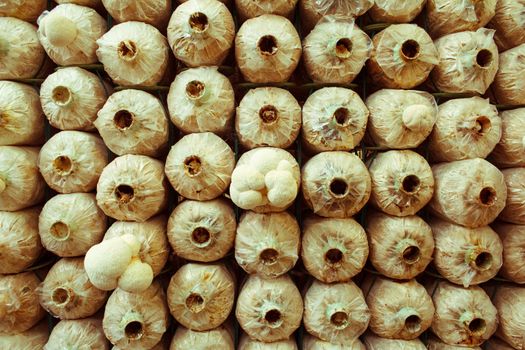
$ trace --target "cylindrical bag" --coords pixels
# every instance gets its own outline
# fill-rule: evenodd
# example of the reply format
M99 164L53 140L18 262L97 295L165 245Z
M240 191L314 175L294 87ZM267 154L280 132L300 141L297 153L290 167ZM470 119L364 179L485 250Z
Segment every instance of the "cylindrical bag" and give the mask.
M348 342L344 344L332 343L324 341L316 337L312 336L308 334L304 334L303 339L303 349L306 350L366 350L366 348L362 342L357 338L352 342L348 341Z
M373 0L357 0L353 1L339 0L300 0L298 6L300 11L301 25L303 30L303 34L308 34L322 18L328 15L345 16L343 17L355 18L364 14L373 6L374 2Z
M98 112L98 117L94 123L105 143L111 151L118 155L131 154L138 154L155 157L165 151L168 142L169 132L169 124L167 115L161 101L153 95L140 90L127 89L113 93L104 105Z
M265 342L271 342L289 339L290 335L300 326L303 313L303 303L301 295L299 291L289 276L285 275L272 279L267 280L255 275L248 277L241 290L237 300L236 311L236 317L241 327L251 338Z
M275 15L266 14L248 20L240 27L235 40L235 53L237 64L245 80L255 83L277 83L287 81L293 73L299 62L302 50L300 38L293 24L287 18Z
M235 166L235 156L231 148L226 142L216 135L210 132L204 133L194 133L185 136L172 146L166 160L165 172L168 179L171 184L178 193L184 197L195 200L210 200L218 197L224 193L230 184L232 173Z
M363 338L363 342L365 345L367 350L387 350L428 350L424 344L421 340L417 339L410 340L392 339L382 338L369 331L365 335Z
M429 203L429 207L433 213L454 223L468 227L478 227L485 226L494 221L505 206L507 191L503 174L494 166L482 158L476 158L446 163L442 163L432 166L435 182L435 189L433 198Z
M188 329L181 326L178 327L172 340L169 350L193 350L201 348L208 349L235 350L235 345L232 330L223 325L208 331L203 331L201 332Z
M235 0L235 5L238 15L242 21L262 15L267 14L274 14L293 19L293 17L295 6L298 0L273 0L269 1L261 0Z
M48 2L45 0L10 0L12 1L7 1L1 4L0 9L0 16L5 17L14 17L22 20L28 22L34 23L43 11L47 8Z
M47 320L42 320L39 324L28 330L24 332L13 334L0 334L0 347L7 349L19 350L24 349L43 349L47 342L49 337L49 326Z
M135 21L143 22L154 26L161 31L165 30L171 13L172 5L172 0L136 0L132 1L124 0L102 0L102 3L113 19L120 23L122 22Z
M86 319L72 320L62 320L54 327L50 335L47 343L44 347L44 350L62 350L68 347L79 348L85 347L90 349L105 350L109 350L109 345L107 339L105 338L100 319L94 318L84 318Z
M450 161L473 158L483 158L487 157L499 141L501 137L501 120L495 105L490 104L488 99L484 99L480 97L470 97L450 100L438 106L437 120L429 139L428 147L431 160L435 162L439 162Z
M375 145L381 147L395 149L405 149L418 147L430 134L436 121L438 109L434 97L427 92L412 90L382 89L368 96L365 103L370 113L367 126L367 132Z
M498 234L502 242L503 248L503 264L499 272L501 276L519 284L525 284L525 267L522 262L522 258L525 253L525 225L514 225L501 222L497 222L490 226L498 233Z
M311 334L325 341L342 344L351 344L367 329L370 318L370 312L362 292L353 281L333 284L325 284L318 281L314 281L308 288L304 296L304 311L303 322L307 331Z
M495 337L492 337L492 338L485 342L484 345L484 350L515 350L514 348L503 341Z
M230 202L224 199L214 199L216 200L203 201L186 200L179 204L172 212L168 221L167 234L170 244L176 255L184 259L202 262L210 262L218 260L226 256L234 246L237 225L234 210Z
M252 339L247 335L243 333L240 338L239 347L238 345L238 350L298 350L298 348L295 340L292 336L290 339L269 343L267 343Z
M98 289L91 284L83 266L84 258L64 258L54 264L39 287L38 292L40 304L52 315L61 319L77 319L89 317L95 314L104 304L107 298L107 292Z
M339 87L326 87L312 93L307 99L303 106L302 117L302 139L307 150L314 153L326 151L349 151L357 147L361 141L365 133L369 112L366 106L357 93L350 89Z
M374 5L369 11L368 13L374 22L379 23L408 23L413 21L423 9L426 3L426 0L416 0L403 2L399 2L395 0L375 0Z
M450 345L447 344L442 341L437 337L433 335L431 335L427 340L427 346L428 350L465 350L466 348L462 346ZM477 350L483 350L479 347L473 347L469 346L468 349ZM504 349L500 349L498 350L502 350Z
M525 44L521 44L521 45L503 52L499 56L499 67L492 86L492 90L495 96L496 101L501 104L520 105L525 104L525 83L524 83L521 75L525 70Z
M174 318L183 326L192 330L199 331L208 331L219 326L226 321L234 305L235 293L235 281L233 276L223 264L206 264L188 263L180 268L172 277L167 292L167 300L170 311Z
M381 31L373 37L373 49L370 59L367 64L371 80L375 84L381 87L387 88L408 89L414 88L425 81L434 67L439 61L439 55L429 35L421 28L414 24L394 24Z
M240 102L236 110L235 127L239 143L244 147L248 149L267 146L281 148L285 149L291 146L299 134L301 126L301 107L293 95L287 90L275 87L261 87L249 90Z
M503 111L500 113L502 134L499 142L495 147L488 159L494 164L500 168L519 167L525 167L525 108L518 108L518 109Z
M525 345L525 340L523 334L523 326L525 323L525 316L523 313L525 306L525 288L519 286L507 285L501 285L496 287L496 291L492 299L495 306L498 312L499 325L496 334L497 336L505 341L515 349L522 349Z
M383 275L392 279L405 280L411 279L423 272L431 261L434 249L434 241L431 228L425 221L418 216L408 216L400 217L392 216L376 211L371 211L367 214L365 229L368 236L368 240L370 248L370 254L369 259L374 268Z
M488 26L496 30L495 37L495 41L500 51L504 51L521 44L525 43L525 18L524 14L525 8L525 0L497 0L495 15L494 15Z
M0 121L0 145L41 145L44 140L44 120L42 109L37 91L34 88L27 85L9 81L0 81L0 108L1 112Z
M0 252L0 274L10 274L19 273L32 265L39 257L42 251L42 245L40 239L38 227L38 219L41 208L38 207L31 208L14 212L0 211Z
M311 275L324 283L345 282L359 273L363 268L368 257L369 249L367 238L364 229L360 226L358 222L350 218L324 218L316 216L312 216L305 219L303 223L303 232L301 248L301 255L304 266Z
M435 240L434 260L434 264L440 275L451 282L467 287L485 282L496 276L502 264L502 254L503 248L502 243L498 235L489 226L485 226L476 228L468 228L436 219L429 221Z
M503 176L504 174L507 190L507 198L505 207L498 217L501 220L511 223L525 225L525 168L512 168L508 169L502 170Z
M241 217L237 229L235 241L235 258L238 264L249 274L257 274L265 278L272 278L280 276L292 269L298 260L301 234L299 225L296 220L295 217L286 212L274 213L255 213L247 210Z

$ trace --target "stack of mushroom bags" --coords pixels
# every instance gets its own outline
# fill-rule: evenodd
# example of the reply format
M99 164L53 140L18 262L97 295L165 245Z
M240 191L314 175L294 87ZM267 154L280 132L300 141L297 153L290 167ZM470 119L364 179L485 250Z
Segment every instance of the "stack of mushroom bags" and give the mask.
M418 0L402 3L392 0L224 0L54 0L9 0L0 5L0 244L0 347L8 349L228 349L347 349L524 349L525 301L525 185L525 80L525 0Z

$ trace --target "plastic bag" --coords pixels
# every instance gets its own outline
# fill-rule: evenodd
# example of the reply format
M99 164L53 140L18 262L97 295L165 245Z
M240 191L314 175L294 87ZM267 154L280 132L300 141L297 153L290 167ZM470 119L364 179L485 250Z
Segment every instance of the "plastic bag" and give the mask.
M358 0L354 1L340 0L299 0L299 6L301 22L304 34L308 34L322 18L328 15L337 15L351 18L355 18L364 14L373 6L374 2L373 0Z
M399 2L395 0L375 0L374 5L369 11L368 13L374 22L379 23L408 23L413 21L425 7L426 0L416 0Z
M428 350L465 350L466 348L462 346L450 345L447 344L443 342L437 337L433 335L432 335L428 338L427 345ZM477 350L483 350L479 347L468 347L468 349ZM499 348L498 348L500 350L504 350Z
M47 0L9 0L7 1L3 1L0 4L0 16L5 17L13 17L18 18L24 21L34 23L42 12L47 8Z
M235 241L235 258L238 264L249 274L257 274L265 278L273 278L282 275L292 269L298 260L301 234L299 225L294 217L287 212L277 213L270 213L264 214L247 211L241 217L237 229Z
M69 347L78 348L82 348L102 350L109 350L109 346L102 330L102 326L100 320L95 318L85 318L87 319L73 320L64 320L59 322L53 329L47 343L43 349L46 350L62 350Z
M277 83L287 81L293 73L299 62L302 50L300 38L293 24L287 19L281 16L265 14L248 20L241 26L237 33L235 40L235 53L237 64L245 80L254 83Z
M218 349L225 350L235 350L234 340L231 330L224 326L219 327L211 330L202 332L190 330L180 326L177 329L171 343L170 350L193 350L197 349L202 350L214 350Z
M167 98L167 102L171 120L179 130L187 134L201 132L213 132L219 134L224 134L231 130L232 122L235 110L235 97L233 88L228 78L219 72L216 67L201 67L185 70L178 74L172 84Z
M176 191L181 195L189 199L198 200L210 200L218 197L225 192L230 184L231 179L231 175L235 166L235 156L231 148L226 142L216 135L207 131L206 133L196 133L187 135L180 139L171 149L167 157L166 162L165 172L168 179Z
M520 73L525 70L525 44L521 44L521 45L499 54L499 68L495 77L492 87L496 99L500 104L521 105L525 104L525 84Z
M127 89L115 93L110 96L104 106L98 112L98 117L94 123L105 143L111 151L118 155L131 154L140 154L153 157L161 154L166 149L169 135L169 124L165 110L160 100L152 95L141 90Z
M495 147L488 159L494 164L500 168L519 167L525 167L525 108L518 108L518 109L503 111L500 113L502 134L499 142Z
M260 87L248 91L241 100L236 112L235 126L239 142L243 146L248 149L267 146L281 148L285 149L291 146L299 134L301 126L301 107L295 98L289 91L275 87Z
M338 87L326 87L312 93L307 99L303 106L303 112L302 139L308 151L317 153L324 151L348 151L358 147L364 135L369 114L369 111L357 93L349 89Z
M48 340L49 334L49 326L47 321L42 321L37 325L30 329L24 332L19 333L10 335L4 334L0 334L0 347L5 349L18 350L24 350L43 349Z
M496 30L495 37L495 41L501 52L519 45L525 43L525 0L498 0L496 6L495 16L493 17L488 26Z
M165 208L167 201L167 183L165 179L163 163L150 157L138 155L125 155L116 158L104 168L97 185L96 202L105 214L118 220L144 222L158 213Z
M102 240L107 227L107 219L103 212L97 206L95 194L89 193L74 193L70 194L59 194L48 200L45 204L40 215L38 222L38 228L43 246L49 251L61 257L72 257L85 255L89 248Z
M485 158L494 148L501 138L501 120L495 105L490 104L488 99L484 99L480 97L473 97L450 100L440 105L438 109L437 121L429 138L429 151L431 159L436 162L450 161L473 158Z
M498 217L501 220L511 223L525 225L525 168L512 168L510 169L502 170L503 175L504 175L507 188L507 198L505 207Z
M354 154L338 151L336 152L326 152L320 153L308 160L303 167L302 172L302 191L307 205L312 209L315 214L325 217L337 217L341 218L350 217L359 212L368 201L371 191L371 182L368 170L362 161Z
M446 163L442 163L432 166L435 182L435 189L433 198L429 203L429 208L434 214L460 225L474 228L484 226L494 221L505 206L507 195L507 191L503 174L493 165L483 159L476 158Z
M498 313L499 324L497 332L497 336L509 344L515 349L522 349L525 345L525 339L523 333L523 326L525 323L525 315L523 311L525 307L525 288L511 285L501 285L498 286L493 299L494 304L497 309Z
M467 287L485 282L496 276L502 264L502 254L503 248L502 243L498 235L488 226L476 228L468 228L456 225L436 219L429 221L435 239L434 264L440 275L452 282Z
M180 268L172 277L167 292L168 305L171 313L178 323L187 328L197 331L208 331L219 326L226 321L233 307L235 296L235 281L233 276L223 264L207 264L188 263Z
M137 0L133 1L123 0L102 0L102 3L112 18L119 22L137 21L146 23L154 26L161 31L165 29L171 13L172 5L171 0Z
M104 169L108 163L109 154L101 138L93 134L80 131L63 131L56 134L47 141L41 149L38 160L38 166L41 173L47 183L51 188L60 193L89 192L95 189L100 176Z
M358 27L352 19L348 19L335 16L328 16L323 18L303 41L303 58L305 67L308 74L314 82L329 83L337 83L348 84L352 82L362 69L370 55L372 48L372 42L368 35Z
M232 47L235 35L235 24L232 16L228 9L222 2L215 0L191 0L183 3L176 8L171 17L167 30L169 44L176 58L185 64L190 67L207 66L219 66L228 54L231 47Z
M366 350L423 350L427 350L426 346L418 339L410 340L388 339L377 336L371 332L367 332L363 338L363 342L366 346Z
M522 262L522 258L525 253L525 225L516 225L499 222L492 225L493 229L497 232L502 242L503 248L503 264L499 272L501 276L519 284L525 284L525 266Z
M301 248L301 255L303 264L306 269L312 276L325 283L344 282L358 274L363 268L366 262L369 251L368 243L365 231L355 220L348 218L325 218L312 216L305 219L303 223L303 232Z
M216 199L209 201L200 201L186 200L179 204L171 213L168 223L167 233L170 244L176 255L184 259L203 262L210 262L218 260L226 256L234 246L237 225L234 210L230 202L223 199Z
M236 10L241 20L245 20L266 14L273 14L278 15L292 19L294 14L295 6L298 0L274 0L270 1L260 0L235 0Z
M0 145L41 145L44 140L44 120L39 98L37 91L32 87L19 83L7 81L0 81L0 108L2 111L0 114Z
M358 339L354 339L356 340L352 342L348 342L345 344L341 344L326 342L318 338L312 336L306 333L303 338L303 349L306 350L366 350L365 345Z
M278 342L267 343L251 339L245 334L244 332L240 338L240 342L237 350L298 350L297 344L292 336L289 340L276 341Z

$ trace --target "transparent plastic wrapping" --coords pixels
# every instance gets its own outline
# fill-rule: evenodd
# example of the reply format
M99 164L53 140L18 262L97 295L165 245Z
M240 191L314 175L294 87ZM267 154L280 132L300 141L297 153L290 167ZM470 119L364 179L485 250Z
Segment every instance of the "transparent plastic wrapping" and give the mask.
M9 335L5 334L0 334L0 345L3 349L20 350L24 350L43 349L48 340L49 334L49 327L48 322L44 320L37 325L30 329L24 332Z
M424 287L414 279L407 281L396 281L374 275L370 275L365 280L361 286L366 295L366 302L370 309L371 318L370 321L370 330L382 337L392 339L396 339L411 340L415 339L430 327L434 316L434 306L431 298Z
M151 94L140 90L128 89L113 93L104 105L98 112L98 117L94 123L105 143L112 152L118 155L131 154L140 154L153 157L159 155L166 149L169 135L169 126L167 114L160 100Z
M125 155L116 158L102 171L97 187L97 203L105 214L118 220L144 222L158 213L166 207L168 193L167 184L164 173L164 163L146 156L136 155Z
M304 296L304 315L303 320L306 331L311 334L327 342L342 344L352 344L367 329L371 315L362 292L352 281L342 283L330 284L325 284L318 281L314 281L308 288Z
M368 96L365 102L370 114L368 119L367 132L376 146L394 149L405 149L418 147L430 134L437 119L438 108L435 99L431 94L421 91L409 90L382 89Z
M302 50L300 37L292 23L284 17L266 14L248 20L241 26L237 33L235 40L235 53L237 64L245 80L255 83L277 83L287 81L291 76L299 62Z
M450 345L447 344L443 342L437 337L433 335L430 335L427 340L427 346L428 350L465 350L466 348L462 346ZM477 347L468 347L468 349L477 350L482 350L481 348L476 346ZM504 350L499 348L498 348L498 350Z
M423 342L418 339L410 340L388 339L377 336L371 332L367 332L363 338L363 342L365 345L367 350L424 350L428 350L427 349Z
M275 87L262 87L249 90L244 96L236 110L235 127L240 144L248 149L267 146L281 148L285 149L292 145L299 134L301 126L301 107L293 95L287 90Z
M491 87L496 99L498 103L502 104L519 105L525 104L525 84L520 73L521 72L525 71L525 44L521 45L506 51L499 55L499 67L493 83Z
M102 2L102 0L53 0L57 3L60 4L71 3L83 6L86 6L98 9Z
M439 63L439 54L431 38L424 29L414 24L393 24L380 32L373 37L373 48L371 57L367 64L369 70L371 81L378 86L387 88L408 89L414 88L425 81L433 69L435 65Z
M525 225L525 168L513 168L502 170L503 176L504 174L507 190L507 198L505 207L498 217L501 220L511 223Z
M11 275L0 275L0 335L21 333L28 330L38 323L46 314L44 310L40 305L38 300L37 289L40 281L36 275L32 272L27 272Z
M315 214L325 217L336 217L340 218L351 217L362 209L370 197L371 191L371 179L367 168L358 156L354 154L345 152L338 151L336 152L324 152L316 155L306 162L302 169L302 192L307 205L312 209Z
M273 278L282 275L292 269L298 260L301 235L300 228L294 216L286 212L276 213L267 213L265 214L248 211L241 216L237 229L235 241L235 258L238 264L249 274L257 274L265 278Z
M32 87L19 83L7 81L0 81L0 108L2 111L0 114L0 145L41 145L44 141L44 118L37 91Z
M236 233L236 219L234 210L230 202L224 199L216 199L209 201L200 201L186 200L179 204L172 212L168 222L167 233L169 241L173 250L176 255L184 259L202 262L210 262L222 259L233 249Z
M97 57L114 83L121 85L139 85L150 86L159 83L162 79L168 67L169 55L169 47L166 38L154 27L145 23L131 21L133 22L125 22L112 27L107 33L97 40L98 47L97 52Z
M167 30L169 44L176 58L189 67L208 66L219 66L227 56L233 44L235 33L235 24L232 16L227 7L222 2L215 0L191 0L183 3L176 8L171 17Z
M492 227L498 234L502 242L503 248L503 264L499 272L500 275L518 284L525 284L525 266L522 262L522 258L525 254L525 225L516 225L498 222L492 225Z
M327 151L348 151L353 149L358 146L364 136L369 114L369 111L357 93L350 89L338 87L326 87L312 93L307 99L303 106L302 116L303 120L302 131L302 138L307 150L315 153Z
M184 197L195 200L210 200L218 197L226 191L230 183L235 164L235 156L229 145L222 139L218 136L210 132L204 133L196 133L187 135L180 139L176 144L172 146L166 160L165 172L168 179L171 184L178 193Z
M426 18L428 25L430 35L434 38L440 37L447 34L470 30L474 31L486 25L493 17L496 11L496 4L499 0L486 0L482 1L476 0L427 0L426 11Z
M14 212L0 211L0 252L0 274L8 274L19 273L30 266L39 258L42 251L42 246L39 235L38 226L38 217L41 209L39 206L28 209Z
M483 158L487 157L499 141L502 133L502 122L498 115L498 111L495 105L490 104L489 100L478 97L470 97L450 100L442 104L438 108L437 120L429 139L429 150L430 158L435 162L439 162L450 161L473 158Z
M96 187L101 174L108 163L109 154L106 147L101 138L94 134L80 131L62 131L51 137L41 148L38 160L38 166L41 173L46 182L51 188L60 193L87 192L93 191Z
M160 215L141 223L133 222L126 222L122 221L113 223L107 231L104 237L104 241L117 237L121 237L125 235L132 235L136 237L140 245L139 253L138 254L141 260L151 266L154 276L159 275L168 260L169 250L169 246L166 234L166 216Z
M519 167L525 167L525 108L519 108L517 109L504 111L500 112L502 134L499 142L495 147L489 157L489 160L494 164L500 168Z
M111 90L112 89L95 74L78 67L66 67L58 70L48 76L42 84L40 90L40 99L44 113L52 126L62 130L90 130L94 129L93 123L97 117L98 110L102 108Z
M281 149L270 147L261 147L249 151L243 154L238 160L237 165L232 174L232 179L230 187L230 192L231 198L234 204L243 209L262 213L267 212L281 212L285 210L292 204L296 197L299 189L300 181L300 171L299 166L295 158L288 152Z
M37 162L39 149L31 147L0 146L0 210L5 211L17 211L37 204L44 201L46 185L38 169Z
M374 6L369 11L368 13L374 22L379 23L408 23L413 21L423 9L426 3L426 0L416 0L399 2L395 0L374 0Z
M133 350L146 349L150 349L158 343L167 329L169 318L169 312L166 303L166 297L162 288L158 282L154 282L146 291L139 293L129 293L117 288L109 298L105 310L103 322L103 327L106 337L110 340L112 344L120 348Z
M483 289L477 286L471 286L467 288L455 285L445 281L435 280L426 287L432 297L435 308L435 312L431 329L442 341L450 345L456 345L466 347L478 346L491 337L496 330L498 322L497 317L497 311L490 299Z
M450 93L472 93L483 94L488 88L495 78L499 64L498 49L493 39L495 30L481 28L476 31L466 31L447 35L440 38L434 42L440 58L439 62L436 66L431 75L431 79L435 87L440 91Z
M48 1L44 0L11 0L9 1L3 1L0 5L0 16L5 17L14 17L22 20L28 22L34 23L42 12L47 8Z
M154 26L161 31L165 29L168 22L172 7L172 0L137 0L133 1L123 0L102 0L102 3L112 18L119 22L137 21L146 23Z
M243 333L240 338L240 342L237 350L297 350L299 349L293 336L289 339L270 343L266 343L249 338L249 336Z
M431 168L426 159L414 151L406 150L393 150L376 154L369 167L369 171L372 183L372 190L370 200L372 205L388 214L398 216L403 216L414 215L420 210L431 200L434 190L434 180Z
M217 349L226 350L235 350L235 345L231 330L224 326L223 326L207 331L200 332L187 329L181 326L179 326L171 343L170 350L193 350L197 349L202 350L213 350Z
M49 251L61 257L72 257L85 255L89 248L102 240L107 227L107 219L104 213L97 206L95 194L89 193L74 193L70 194L59 194L53 197L46 202L40 214L38 222L38 228L43 246Z
M200 67L185 70L178 74L172 84L167 98L167 102L171 120L177 128L186 134L200 132L213 132L219 134L224 134L231 130L235 107L235 97L232 85L227 77L220 73L216 67Z
M496 6L495 14L488 26L496 30L494 39L500 51L504 51L521 44L525 43L525 0L498 0Z
M0 79L22 79L33 78L38 74L44 63L46 57L46 53L39 40L37 33L37 29L34 25L13 17L0 17L0 49L2 53L2 59L0 63Z
M39 18L38 23L38 37L48 56L58 65L68 65L91 64L97 62L96 49L97 51L97 41L107 30L107 21L92 8L81 6L74 4L61 4L49 11L45 11Z
M87 319L73 320L62 320L54 327L47 343L42 350L62 350L70 347L79 349L83 348L88 349L109 350L109 345L102 330L102 326L100 320L95 318L85 318Z
M414 278L425 270L427 266L432 260L434 248L434 241L432 231L429 225L422 219L418 216L414 216L397 217L374 211L369 211L366 221L365 229L368 235L370 251L369 259L371 263L378 272L387 277L400 280L406 280Z
M351 18L355 18L362 15L366 12L373 6L374 2L373 0L359 0L355 1L339 0L300 0L298 5L300 12L301 23L304 34L308 34L322 18L328 15L332 15L343 16Z
M369 250L368 243L365 231L355 220L348 218L325 218L314 216L306 218L303 222L303 232L301 248L301 256L305 269L315 278L325 283L342 282L348 281L362 270L367 260Z
M98 288L104 290L111 290L117 287L131 293L140 293L146 290L151 284L154 277L160 273L168 258L169 247L166 235L166 218L161 215L142 223L130 222L115 222L108 230L102 242L90 248L86 255L84 264L90 281Z
M303 303L301 295L299 291L289 276L285 275L272 279L265 279L256 275L251 275L247 280L241 290L237 300L236 313L236 317L242 329L247 333L249 337L264 342L274 342L288 339L295 330L300 326L303 313Z
M303 41L303 55L304 65L309 76L314 82L347 84L352 82L362 69L370 55L372 47L372 42L368 35L358 27L352 19L338 17L336 16L328 16L323 18Z
M178 323L187 328L197 331L206 331L218 327L226 321L233 308L235 296L235 281L233 276L223 264L206 264L188 263L180 268L172 277L167 292L168 305L171 313Z
M503 341L495 337L490 338L492 339L487 340L484 344L484 349L487 350L515 350L515 349Z
M499 326L496 335L503 340L516 349L523 349L525 345L525 339L523 333L523 328L525 324L525 316L523 312L525 308L525 288L511 285L502 285L498 286L492 300L498 311Z
M467 287L485 282L494 277L495 277L502 265L502 257L503 245L498 235L489 226L485 226L477 228L468 228L436 219L429 221L434 237L435 242L434 259L434 264L440 275L452 282Z
M61 319L76 319L85 318L94 315L104 304L107 298L107 292L98 289L91 284L83 266L84 258L64 258L55 263L48 273L45 279L38 289L40 304L52 315Z
M362 342L358 338L353 341L348 341L344 344L340 344L327 342L315 337L308 334L304 334L303 339L303 349L306 350L366 350L366 348Z
M432 166L435 182L435 189L433 198L429 203L429 208L433 213L454 223L473 228L485 226L494 221L505 206L507 195L507 191L503 174L493 165L483 159L476 158L447 163L443 163Z
M293 19L293 17L295 6L298 0L273 0L269 1L261 0L235 0L235 5L237 13L241 20L245 20L266 14L274 14Z

